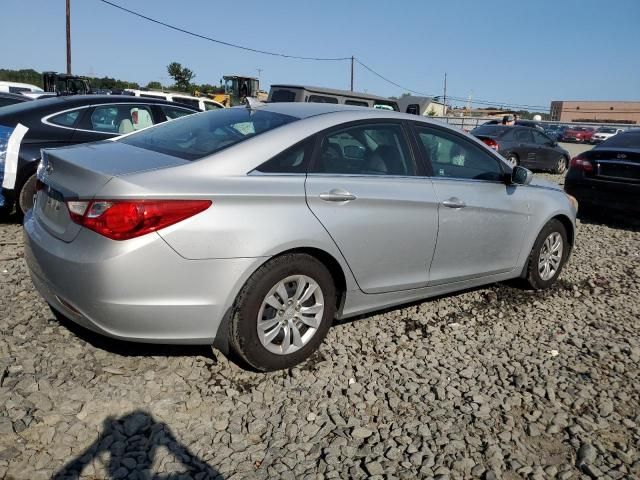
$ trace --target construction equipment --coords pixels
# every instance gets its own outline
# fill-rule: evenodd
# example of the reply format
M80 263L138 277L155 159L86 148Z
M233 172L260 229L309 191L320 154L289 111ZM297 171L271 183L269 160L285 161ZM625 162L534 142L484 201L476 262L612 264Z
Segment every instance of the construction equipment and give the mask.
M204 94L213 100L222 104L226 107L230 107L244 104L244 98L252 98L261 101L266 101L267 97L267 92L259 90L259 79L255 77L250 77L235 75L228 75L223 76L224 84L217 88L213 91L209 91L205 93L197 91L193 94L197 96Z
M54 92L61 95L82 94L86 94L91 93L91 88L88 80L82 77L54 72L43 72L42 76L43 80L43 87L45 92Z

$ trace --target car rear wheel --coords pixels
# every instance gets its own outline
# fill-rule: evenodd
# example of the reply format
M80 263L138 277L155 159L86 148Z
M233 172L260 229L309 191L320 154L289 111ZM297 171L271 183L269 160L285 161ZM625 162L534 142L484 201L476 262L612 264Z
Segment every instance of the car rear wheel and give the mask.
M539 234L534 245L529 258L527 269L527 282L532 289L539 290L549 288L556 281L560 274L568 256L569 248L566 229L562 223L556 219L552 219L544 227Z
M35 173L26 179L26 180L20 187L18 195L17 210L18 215L24 215L27 211L33 208L34 198L36 191L36 187L37 177Z
M331 273L318 259L306 254L287 254L271 260L261 267L250 277L237 298L230 326L230 343L236 353L251 366L262 371L269 371L289 368L308 358L318 347L325 337L332 322L336 308L336 291Z
M507 156L507 160L509 164L513 167L514 167L519 165L519 159L517 155L513 153L511 153Z
M558 174L562 174L566 171L567 167L567 159L563 156L561 156L557 161L554 169L554 173Z

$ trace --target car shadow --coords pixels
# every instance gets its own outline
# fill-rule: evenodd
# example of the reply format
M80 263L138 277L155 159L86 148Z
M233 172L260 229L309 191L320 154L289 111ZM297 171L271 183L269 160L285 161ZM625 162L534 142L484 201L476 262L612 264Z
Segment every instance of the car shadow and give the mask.
M128 478L141 478L157 480L175 478L183 478L224 479L218 471L196 455L186 446L180 443L166 423L157 421L151 414L143 410L137 410L120 417L108 417L103 421L102 432L92 444L53 474L52 480L80 479L83 475L83 471L90 465L101 464L105 472L95 472L95 478L117 479ZM180 467L181 472L155 473L154 469L163 467L168 455L158 452L162 447L174 457L170 461L172 469Z

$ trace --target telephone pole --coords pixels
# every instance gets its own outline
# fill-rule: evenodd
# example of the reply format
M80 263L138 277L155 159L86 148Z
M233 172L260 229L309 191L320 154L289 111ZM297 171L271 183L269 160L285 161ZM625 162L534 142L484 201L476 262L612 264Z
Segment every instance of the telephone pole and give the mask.
M66 0L66 60L67 64L66 66L67 74L71 76L71 43L70 20L70 0Z
M351 75L350 90L353 91L354 89L354 56L352 56L351 59Z
M446 100L447 80L447 74L445 71L444 78L444 86L443 105L443 115L446 116L447 111Z

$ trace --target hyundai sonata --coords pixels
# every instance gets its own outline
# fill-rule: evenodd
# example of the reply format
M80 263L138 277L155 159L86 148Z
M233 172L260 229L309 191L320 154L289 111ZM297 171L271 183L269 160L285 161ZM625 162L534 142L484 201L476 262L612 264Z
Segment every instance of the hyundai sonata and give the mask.
M109 141L45 151L39 168L36 203L24 221L26 256L35 286L54 309L87 328L115 338L145 342L207 344L226 350L228 346L253 367L262 370L285 369L307 358L320 345L333 320L488 283L521 277L535 289L548 288L558 277L573 245L577 203L557 186L536 179L523 167L512 168L503 158L470 135L436 122L397 112L325 104L277 103L199 113Z

